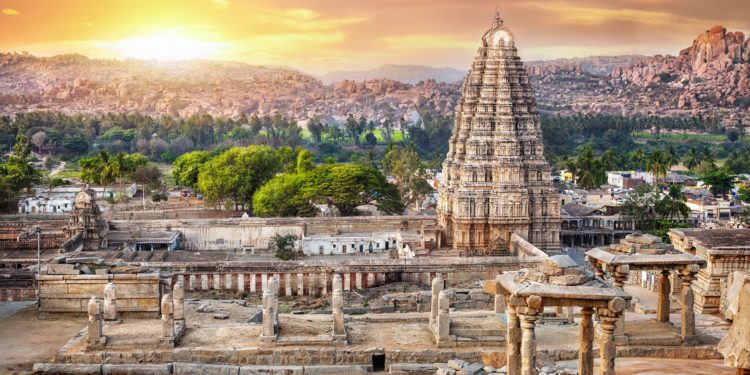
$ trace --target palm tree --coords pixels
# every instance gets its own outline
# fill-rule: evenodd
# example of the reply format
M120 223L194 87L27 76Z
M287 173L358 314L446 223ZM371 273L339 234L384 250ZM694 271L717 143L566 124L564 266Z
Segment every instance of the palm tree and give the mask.
M698 155L695 150L696 149L690 148L686 153L683 160L684 165L691 171L699 164L700 164L700 159Z
M649 156L647 160L647 168L652 174L654 178L654 185L658 185L659 177L666 177L667 172L669 169L669 165L668 156L664 152L659 149L655 149Z
M637 169L642 170L646 169L644 167L643 169L645 159L646 159L644 152L642 148L638 148L637 150L631 152L630 157L632 162L636 165Z
M706 162L712 165L716 164L715 163L715 160L714 153L712 149L709 145L704 145L701 151L701 162Z
M685 203L686 199L684 194L682 192L682 186L674 185L669 188L669 192L656 203L655 209L659 214L672 220L676 217L688 217L691 211L689 207Z
M665 156L669 167L671 167L678 164L679 162L679 156L673 145L670 145Z

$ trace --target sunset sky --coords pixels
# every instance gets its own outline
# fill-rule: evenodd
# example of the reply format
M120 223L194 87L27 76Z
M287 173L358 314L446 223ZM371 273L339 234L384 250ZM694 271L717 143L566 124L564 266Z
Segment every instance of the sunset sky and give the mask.
M366 69L387 63L445 66L466 69L475 53L481 35L491 22L496 0L147 0L0 0L0 51L26 51L40 56L74 52L100 58L215 59L240 61L255 64L285 65L316 73L339 69ZM676 53L689 45L695 36L716 24L722 24L731 30L750 31L750 0L531 0L500 0L501 12L516 36L518 47L525 60L596 55Z

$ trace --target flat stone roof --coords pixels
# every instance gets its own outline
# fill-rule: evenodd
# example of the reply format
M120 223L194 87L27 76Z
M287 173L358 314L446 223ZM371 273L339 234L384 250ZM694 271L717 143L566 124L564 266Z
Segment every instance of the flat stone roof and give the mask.
M750 249L750 229L672 229L671 232L684 235L697 241L704 246L717 249L726 248L743 248Z
M140 244L167 244L172 243L179 238L180 233L176 231L146 231L137 233L133 233L125 231L109 231L107 234L108 241L117 243L126 242L132 242Z
M702 268L706 266L706 261L699 257L684 253L674 254L635 254L613 253L599 248L595 248L586 252L586 256L590 257L608 265L629 265L631 270L645 270L664 269L671 268L680 269L687 265L694 264L698 264Z
M629 302L632 297L623 291L612 286L610 284L598 279L594 279L585 285L567 286L544 284L527 280L521 283L515 282L515 277L519 272L504 273L504 274L497 276L496 281L499 286L513 296L525 298L534 295L542 297L542 301L543 305L552 306L573 306L596 307L607 307L607 302L615 298L619 297Z

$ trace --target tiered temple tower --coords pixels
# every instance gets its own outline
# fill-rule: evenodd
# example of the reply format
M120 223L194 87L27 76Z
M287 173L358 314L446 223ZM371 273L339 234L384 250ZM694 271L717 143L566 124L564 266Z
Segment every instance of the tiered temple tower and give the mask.
M439 192L438 214L440 224L444 230L445 242L454 249L471 254L507 254L511 234L516 233L541 249L549 251L559 250L560 213L559 197L552 187L550 168L544 157L540 121L528 76L516 49L513 35L497 12L492 27L484 34L481 46L463 83L462 97L456 108L455 122L447 156L443 166L443 180Z
M73 211L70 217L69 224L64 231L69 238L74 236L80 233L83 243L82 250L99 250L107 247L107 237L108 225L106 220L104 219L96 201L96 191L87 187L81 189L75 196Z

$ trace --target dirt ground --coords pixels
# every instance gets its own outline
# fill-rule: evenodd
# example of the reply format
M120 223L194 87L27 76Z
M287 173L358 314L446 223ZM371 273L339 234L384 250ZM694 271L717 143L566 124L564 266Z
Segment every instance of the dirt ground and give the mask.
M0 302L0 311L4 312L1 316L6 316L0 319L0 373L6 374L23 373L30 373L32 367L35 362L46 361L53 357L59 348L78 332L85 327L86 318L82 316L78 317L65 316L59 318L42 320L38 318L35 304L18 305L20 302ZM7 314L16 308L16 313Z

